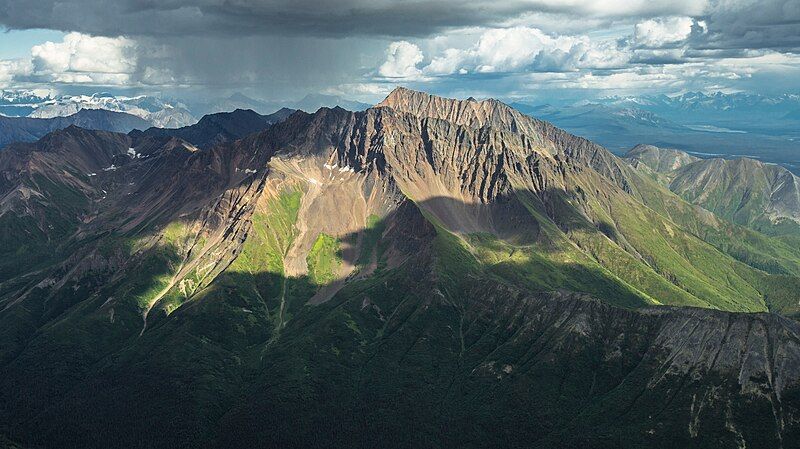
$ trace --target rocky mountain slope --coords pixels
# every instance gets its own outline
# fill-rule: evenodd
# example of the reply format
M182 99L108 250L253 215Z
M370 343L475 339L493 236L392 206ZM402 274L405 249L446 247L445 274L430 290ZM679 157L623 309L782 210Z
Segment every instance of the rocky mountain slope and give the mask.
M627 159L637 165L642 164L653 171L662 175L662 180L671 190L687 200L731 221L769 234L800 235L800 179L783 167L746 158L729 160L718 158L700 159L676 150L666 150L651 146L637 146L628 153Z
M398 88L378 106L356 113L338 108L296 113L258 133L203 149L176 136L104 133L71 127L31 144L14 145L0 153L0 226L4 235L0 285L0 434L10 441L45 447L324 447L424 446L649 447L792 447L800 431L800 329L795 321L770 312L797 314L800 248L728 222L686 201L601 147L493 101L456 101Z
M21 117L0 117L0 148L14 142L32 142L53 131L63 129L73 125L89 129L126 133L134 129L144 129L150 127L150 123L138 117L129 114L102 110L82 110L74 114L64 117L57 117L45 119Z

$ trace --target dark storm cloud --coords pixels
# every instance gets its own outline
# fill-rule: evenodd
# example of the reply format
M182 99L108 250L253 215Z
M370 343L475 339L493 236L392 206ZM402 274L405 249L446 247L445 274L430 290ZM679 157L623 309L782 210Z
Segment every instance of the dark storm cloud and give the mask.
M770 49L778 51L792 51L800 49L800 0L770 0L766 1L750 0L732 0L712 3L703 18L708 25L708 32L703 36L699 36L690 43L697 49Z
M0 24L12 29L44 28L89 33L94 35L165 36L188 36L205 35L236 37L259 35L313 36L317 37L378 36L422 37L440 33L447 29L472 26L498 26L534 14L541 13L572 18L634 21L657 16L692 16L705 21L709 33L692 37L692 46L698 48L769 48L779 50L790 50L800 48L800 0L709 0L683 0L659 2L611 0L607 1L504 0L244 0L0 0Z
M479 2L459 1L431 2L403 1L399 2L350 0L340 1L264 1L232 0L176 1L125 0L114 2L95 0L35 0L24 2L17 0L0 0L0 21L10 28L49 28L107 35L208 35L245 36L257 34L279 34L320 36L377 35L425 35L449 27L488 24L521 14L526 8L522 2Z
M492 26L535 12L587 17L643 17L685 13L694 9L690 0L666 2L633 2L638 4L629 7L630 2L615 1L600 3L610 7L600 7L593 1L564 2L553 0L444 0L436 1L414 0L198 0L115 0L0 0L0 23L12 29L44 28L83 32L98 35L210 35L243 36L259 34L337 37L360 35L401 36L426 36L449 28L471 26Z
M747 77L765 67L747 67L747 60L781 51L793 65L800 50L800 0L288 0L0 0L0 28L19 29L43 28L77 32L93 36L125 36L135 43L136 69L122 81L149 89L195 89L205 95L207 89L232 90L249 89L264 98L297 96L308 91L377 92L394 83L415 82L433 89L468 90L495 94L529 90L536 82L584 86L642 85L641 79L675 83L697 77L718 83L705 73ZM0 62L0 82L13 83L23 79L13 61ZM389 54L391 46L402 42L414 52L411 66L399 55ZM537 56L527 65L518 61L518 55L527 51ZM60 68L66 80L74 79L75 67ZM528 29L537 33L492 33L499 30ZM397 70L380 71L390 56ZM526 75L549 73L528 83ZM692 67L687 74L680 73L682 63ZM538 33L546 35L542 42L529 37ZM26 81L42 74L26 73ZM576 51L564 53L564 44ZM741 59L735 65L726 59Z

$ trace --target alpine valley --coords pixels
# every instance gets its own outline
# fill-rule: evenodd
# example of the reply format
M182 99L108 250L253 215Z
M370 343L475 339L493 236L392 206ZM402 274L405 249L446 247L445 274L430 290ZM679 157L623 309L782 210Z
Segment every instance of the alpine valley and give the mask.
M192 126L121 133L66 126L29 143L13 143L0 150L0 445L19 448L486 447L588 448L800 447L800 245L800 182L789 170L751 160L703 160L679 151L639 145L623 157L494 100L452 100L398 87L380 104L359 112L324 107L313 113L285 109L269 116L245 110L206 116Z

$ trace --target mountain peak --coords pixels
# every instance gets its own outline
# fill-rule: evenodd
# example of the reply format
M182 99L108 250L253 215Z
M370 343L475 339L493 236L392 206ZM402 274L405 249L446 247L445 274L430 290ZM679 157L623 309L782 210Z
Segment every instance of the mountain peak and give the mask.
M413 90L405 87L399 86L394 89L385 99L376 106L382 106L395 107L411 103L416 103L439 102L450 104L461 103L476 103L480 104L485 102L497 104L503 104L498 101L491 99L479 101L472 96L465 100L461 100L438 96L426 92Z
M420 116L450 121L457 124L473 127L496 126L506 129L517 129L515 125L533 120L500 101L493 99L487 99L478 101L473 98L462 100L442 97L402 87L397 87L380 103L375 107L386 107Z
M644 164L651 169L659 173L667 173L686 165L690 164L700 159L685 152L674 149L660 148L652 145L644 144L639 144L629 150L625 156L628 161Z

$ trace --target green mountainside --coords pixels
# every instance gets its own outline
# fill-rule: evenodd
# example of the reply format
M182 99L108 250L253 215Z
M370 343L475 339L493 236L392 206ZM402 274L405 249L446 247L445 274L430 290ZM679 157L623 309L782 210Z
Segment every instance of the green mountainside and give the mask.
M13 145L0 153L0 226L5 237L0 272L0 437L30 447L566 447L793 447L800 438L800 325L792 319L800 313L800 248L790 236L770 237L689 202L663 185L658 167L679 168L668 161L647 169L616 157L601 147L522 114L497 101L456 101L399 88L378 106L359 113L323 108L313 114L299 112L257 134L202 150L173 136L130 136L68 128L32 144Z
M784 236L800 236L800 179L783 167L746 158L728 160L719 158L699 159L677 150L662 149L651 146L640 145L631 150L625 157L634 165L648 172L655 172L656 178L671 190L691 203L699 205L722 218L769 235Z

